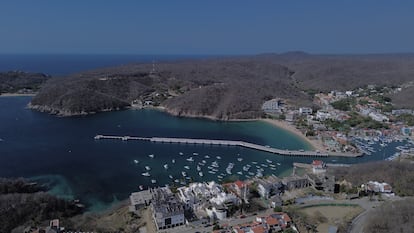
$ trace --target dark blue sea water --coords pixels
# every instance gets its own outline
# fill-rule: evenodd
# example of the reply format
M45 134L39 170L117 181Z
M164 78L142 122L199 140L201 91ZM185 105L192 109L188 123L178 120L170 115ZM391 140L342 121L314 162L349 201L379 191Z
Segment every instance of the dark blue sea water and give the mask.
M154 62L177 60L184 59L198 59L212 57L212 55L80 55L72 54L74 55L62 54L47 54L43 55L33 54L26 55L22 54L0 54L0 72L16 70L28 72L39 72L48 74L54 76L60 76L87 70L111 66L123 65L131 63Z
M306 149L310 146L290 133L262 122L222 122L174 117L164 113L152 110L130 110L104 113L83 117L60 118L25 108L31 97L0 97L0 173L2 177L27 177L50 185L52 193L65 197L80 199L89 206L91 210L100 210L112 203L127 198L130 192L138 190L139 185L149 186L169 184L175 179L182 179L183 170L196 181L209 180L217 180L219 174L229 177L225 170L229 162L235 163L232 174L244 180L246 172L241 175L236 174L246 164L252 165L251 172L256 170L254 162L258 164L268 164L267 160L271 160L275 164L279 163L274 171L267 167L263 173L280 175L290 170L293 162L311 162L311 158L279 156L242 148L230 147L159 144L138 141L102 140L96 141L93 137L98 134L203 138L240 140L287 149ZM346 163L352 163L382 159L386 152L375 155L356 159L330 158L325 160ZM210 174L206 167L216 160L220 165L216 174ZM201 169L205 175L201 178L196 170L196 163L206 159L207 165ZM151 178L140 175L145 171L145 166L151 167ZM192 156L195 161L189 163L186 159ZM163 164L169 164L169 169L165 171ZM151 179L155 179L158 183L152 184ZM391 155L394 151L387 151L387 155ZM244 160L240 162L236 159L240 157ZM154 158L147 157L154 153ZM184 166L189 166L190 170L185 169ZM134 159L140 162L135 164ZM204 158L207 154L210 158ZM215 157L220 155L221 159ZM172 175L173 179L168 178Z

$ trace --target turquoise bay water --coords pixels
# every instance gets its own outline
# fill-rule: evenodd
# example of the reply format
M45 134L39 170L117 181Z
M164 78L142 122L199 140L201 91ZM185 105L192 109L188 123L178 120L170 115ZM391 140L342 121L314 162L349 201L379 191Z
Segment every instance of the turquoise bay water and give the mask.
M76 198L88 205L90 210L99 210L128 197L130 192L137 191L139 185L148 186L159 186L172 183L176 179L183 179L181 172L184 171L196 181L209 180L216 180L222 172L224 177L229 177L225 169L230 162L235 164L231 175L243 179L247 173L237 174L246 163L252 166L251 171L256 171L256 165L269 164L266 160L271 160L273 164L277 165L275 171L265 166L263 174L272 174L279 175L291 168L293 162L311 162L313 158L293 157L285 157L243 148L193 145L161 144L137 141L103 140L96 141L92 138L97 134L118 135L203 138L218 139L241 140L284 149L309 149L309 145L291 133L262 122L221 122L199 119L178 118L153 110L130 110L104 113L83 117L62 118L29 110L25 108L31 97L0 97L0 173L2 177L26 177L48 185L51 193L67 198ZM357 159L329 158L324 160L345 163L352 163L382 159L386 152ZM216 174L208 173L207 168L215 160L220 165ZM203 177L199 177L196 165L206 159L206 165L202 167ZM141 174L146 172L145 166L150 167L151 177L145 177ZM190 157L194 157L194 162L186 161ZM164 170L163 164L168 164L169 168ZM150 158L148 154L154 154L154 158ZM189 166L189 171L183 166ZM150 181L156 180L155 185ZM211 158L204 158L207 154ZM392 154L391 150L386 154Z

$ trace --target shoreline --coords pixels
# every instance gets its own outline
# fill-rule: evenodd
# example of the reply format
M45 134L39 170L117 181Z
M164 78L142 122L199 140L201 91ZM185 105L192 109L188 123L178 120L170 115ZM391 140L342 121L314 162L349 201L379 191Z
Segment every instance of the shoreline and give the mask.
M312 150L318 150L322 152L327 152L323 147L320 141L314 140L312 140L307 137L300 131L295 127L292 125L291 125L285 121L273 119L265 119L261 118L263 119L257 119L260 121L265 122L272 125L285 130L291 133L305 141L310 145Z
M23 97L27 96L32 97L36 95L35 93L29 94L30 93L25 94L13 93L2 93L1 92L0 97L21 97L19 96Z

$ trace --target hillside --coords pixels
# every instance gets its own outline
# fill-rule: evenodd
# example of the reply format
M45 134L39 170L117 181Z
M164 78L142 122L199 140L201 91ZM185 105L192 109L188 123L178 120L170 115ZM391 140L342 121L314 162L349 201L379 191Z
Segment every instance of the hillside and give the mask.
M314 55L298 52L282 54L266 54L254 56L246 56L158 63L155 72L151 73L152 64L134 64L85 72L67 77L50 80L43 86L39 93L32 101L30 106L35 109L61 115L78 115L110 110L122 109L130 106L132 101L144 102L151 101L157 106L161 105L169 112L175 115L186 116L199 116L220 119L251 118L262 116L260 108L264 101L273 98L280 98L295 106L311 106L312 97L304 93L310 90L322 91L355 89L369 84L384 85L398 85L414 80L414 55L361 55L357 56L321 55Z
M32 93L38 90L42 84L46 82L50 77L44 74L38 73L29 73L17 71L13 71L9 72L4 72L0 73L0 93L18 93L16 92L25 93Z

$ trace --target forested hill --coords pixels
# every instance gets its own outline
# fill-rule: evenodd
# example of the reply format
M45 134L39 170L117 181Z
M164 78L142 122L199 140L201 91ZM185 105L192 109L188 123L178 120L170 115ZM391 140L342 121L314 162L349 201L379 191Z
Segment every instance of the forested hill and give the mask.
M371 84L382 85L396 85L414 81L414 55L360 55L356 56L322 55L314 55L298 52L282 54L266 54L254 56L246 56L158 63L152 73L152 64L134 64L85 72L68 76L64 78L50 79L33 99L31 103L31 107L38 110L63 115L72 115L85 114L108 110L114 110L129 107L133 101L137 103L151 103L165 107L167 111L175 115L190 116L201 116L219 119L251 118L261 116L261 106L264 101L273 98L280 98L291 104L298 106L311 106L311 96L306 92L313 91L346 90Z
M39 89L42 84L46 82L46 80L50 78L48 75L40 73L29 73L18 71L12 71L8 72L0 72L0 93L31 93L35 92Z

